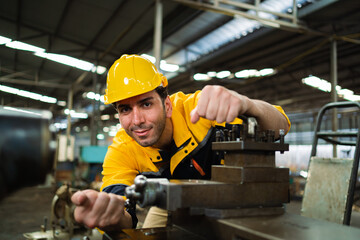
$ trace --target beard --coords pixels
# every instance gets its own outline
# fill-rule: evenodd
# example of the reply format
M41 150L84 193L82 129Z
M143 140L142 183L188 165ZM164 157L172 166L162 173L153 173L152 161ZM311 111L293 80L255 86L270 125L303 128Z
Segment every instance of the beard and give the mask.
M165 109L164 109L163 113L159 115L158 119L157 119L156 123L144 124L142 124L138 126L133 126L129 129L125 129L125 132L132 138L140 145L143 147L153 146L154 145L158 142L162 135L164 131L166 123L166 116ZM139 136L133 132L138 130L142 130L149 131L145 136Z

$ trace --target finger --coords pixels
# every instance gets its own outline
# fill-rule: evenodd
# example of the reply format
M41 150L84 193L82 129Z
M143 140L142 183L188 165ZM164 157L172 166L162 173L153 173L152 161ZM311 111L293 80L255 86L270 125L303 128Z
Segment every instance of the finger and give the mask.
M118 225L124 215L124 210L125 212L124 205L124 199L120 196L113 194L109 194L110 198L106 211L103 216L100 222L99 223L99 227L104 227L109 226Z
M216 120L219 124L220 123L227 121L228 114L230 107L231 109L230 102L227 97L222 102L218 109Z
M200 118L200 116L197 111L197 107L196 107L191 111L190 116L191 122L195 124Z
M106 211L107 206L110 200L110 198L107 193L103 192L99 192L97 195L96 201L95 201L89 214L89 218L98 219L100 219L102 216Z
M201 93L201 94L197 103L196 110L199 116L201 117L205 117L207 110L208 103L210 99L209 88L207 88L205 87Z
M206 118L207 119L212 120L216 120L217 115L219 108L220 103L221 105L221 98L220 98L217 96L212 96L214 97L210 98L207 104L206 111L205 115L202 116Z
M83 191L79 191L75 193L74 193L71 198L71 200L76 206L80 206L85 205L88 200L88 199L86 195Z

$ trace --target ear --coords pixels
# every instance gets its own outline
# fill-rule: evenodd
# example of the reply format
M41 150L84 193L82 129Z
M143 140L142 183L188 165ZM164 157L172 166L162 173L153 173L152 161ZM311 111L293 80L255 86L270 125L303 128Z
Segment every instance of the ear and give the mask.
M166 117L169 118L172 116L172 103L169 96L167 96L167 98L165 100L165 105Z

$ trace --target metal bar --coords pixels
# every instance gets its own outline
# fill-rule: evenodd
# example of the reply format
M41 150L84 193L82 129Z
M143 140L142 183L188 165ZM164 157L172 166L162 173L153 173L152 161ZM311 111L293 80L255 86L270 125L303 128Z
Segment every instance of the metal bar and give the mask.
M295 24L297 24L297 0L293 0L292 16L292 22Z
M358 133L359 132L352 131L354 132L319 132L316 134L320 137L325 136L331 136L335 137L333 136L346 137L356 137Z
M330 66L331 90L331 101L333 102L337 102L338 100L336 88L338 82L337 75L337 44L335 39L332 39L331 44L331 48L330 55L331 53L330 60ZM332 131L337 131L338 127L337 109L335 108L334 107L332 114ZM336 144L333 144L333 157L337 158L337 148Z
M154 56L156 59L155 65L158 70L160 69L161 54L161 50L162 30L162 21L163 9L162 0L156 0L155 7L155 20L154 27L155 25L154 32L154 49L153 47Z
M54 83L44 82L45 81L38 82L27 80L13 79L3 78L5 77L0 77L0 82L12 83L13 84L28 85L37 86L53 88L69 89L70 87L70 85Z
M97 145L97 113L98 111L97 106L97 101L98 100L94 99L92 101L92 113L90 121L90 144L94 146ZM99 93L97 91L97 87L98 81L97 74L95 71L93 74L93 90L92 90L95 94ZM94 66L97 67L97 65Z
M71 88L69 89L68 98L68 106L69 114L67 116L67 123L66 136L67 142L65 150L65 154L66 160L68 157L68 153L69 147L71 144L71 116L70 111L72 110L73 106L73 88Z
M223 141L225 142L213 142L212 145L212 149L215 150L235 151L240 150L251 150L270 151L288 151L290 145L286 144L274 143L254 142L250 141L228 142Z
M285 18L292 20L293 18L294 17L290 14L288 14L277 12L276 12L262 8L260 4L258 6L244 3L225 0L221 0L220 2L231 6L234 6L242 8L249 10L254 10L258 12L260 12L269 13L280 17Z

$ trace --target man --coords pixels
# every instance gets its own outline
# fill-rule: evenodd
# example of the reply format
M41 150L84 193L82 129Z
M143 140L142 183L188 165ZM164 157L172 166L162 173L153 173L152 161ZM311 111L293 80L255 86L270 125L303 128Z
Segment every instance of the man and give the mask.
M256 118L259 126L262 130L273 129L278 133L280 129L289 130L290 122L281 108L259 100L254 100L220 86L207 86L193 94L185 94L181 92L168 96L167 91L167 80L148 59L135 55L124 55L109 68L105 98L105 104L112 103L118 111L120 123L122 127L114 138L113 143L109 148L103 164L103 181L102 192L87 190L75 193L72 198L73 203L77 206L74 214L77 221L91 228L98 227L105 231L115 231L136 226L137 220L135 213L124 208L124 187L131 185L136 175L140 174L171 178L209 178L211 164L217 160L212 159L211 144L214 127L220 123L238 121L237 116L242 115L252 116ZM165 215L161 212L155 211L156 215Z

